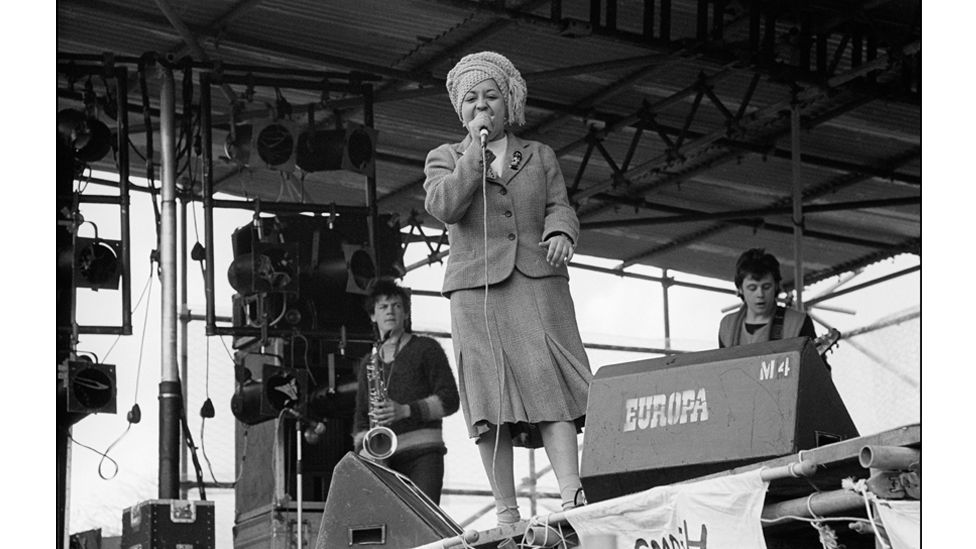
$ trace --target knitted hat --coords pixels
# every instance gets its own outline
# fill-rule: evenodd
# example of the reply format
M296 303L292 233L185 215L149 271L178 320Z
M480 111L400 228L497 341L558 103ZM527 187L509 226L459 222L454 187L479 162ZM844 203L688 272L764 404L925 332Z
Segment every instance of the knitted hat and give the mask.
M514 65L502 55L489 50L464 56L447 75L446 87L453 106L462 122L461 107L464 96L476 85L488 79L493 79L500 89L507 108L507 119L512 124L525 124L524 112L527 90L526 83Z

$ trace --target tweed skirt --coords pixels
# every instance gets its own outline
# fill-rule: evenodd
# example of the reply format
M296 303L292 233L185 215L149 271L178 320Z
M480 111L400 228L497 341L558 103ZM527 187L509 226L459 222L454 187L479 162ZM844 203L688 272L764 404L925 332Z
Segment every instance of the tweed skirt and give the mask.
M542 442L537 423L553 421L573 421L579 433L584 425L588 391L592 375L580 335L567 279L560 277L529 278L515 270L509 278L488 288L486 308L484 288L458 290L450 293L453 347L457 366L461 405L470 437L477 438L489 431L491 425L508 424L514 445L535 448L542 447Z

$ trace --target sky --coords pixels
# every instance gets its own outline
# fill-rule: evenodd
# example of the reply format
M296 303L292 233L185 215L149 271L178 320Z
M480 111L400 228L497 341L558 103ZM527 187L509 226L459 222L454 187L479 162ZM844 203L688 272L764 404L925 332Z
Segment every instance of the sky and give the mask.
M926 419L929 496L949 495L958 470L957 451L964 440L958 430L968 415L965 406L974 383L968 341L972 337L963 318L975 306L968 278L973 264L967 219L971 219L972 189L968 130L974 123L968 95L967 70L955 62L970 33L971 7L926 1L925 98L923 169L928 189L923 204L925 274L916 283L928 317L921 327L921 355L926 367L922 388L922 414ZM13 188L3 221L8 262L3 279L10 289L2 327L10 340L11 371L29 374L10 378L10 398L3 399L4 429L12 443L5 460L10 490L1 508L17 525L5 534L6 543L37 544L37 535L50 535L56 525L50 511L54 498L55 480L49 471L55 464L54 449L37 443L55 419L53 402L38 407L33 388L42 382L42 369L36 365L38 350L46 348L54 305L48 289L55 283L52 269L23 269L54 239L48 222L43 223L35 205L53 201L54 164L36 143L51 142L30 114L56 102L54 86L25 84L5 86L8 128L0 137L8 154L7 181ZM130 432L111 451L121 470L112 480L101 480L90 451L76 448L71 500L86 498L127 506L154 496L155 486L148 490L137 481L123 480L123 472L150 470L155 479L156 456L147 440L156 440L156 424L149 416L155 405L159 347L151 342L159 331L147 330L139 384L144 418L136 433ZM644 294L601 279L598 293L615 292L625 296L625 305L603 317L593 313L586 288L576 281L587 275L574 272L573 290L585 340L605 334L629 338L633 325L654 326L654 305L635 303L626 298ZM41 65L48 71L55 54L54 29L28 33L20 17L5 18L7 40L18 41L17 49L8 48L3 56L10 74L37 76ZM124 432L124 410L137 398L130 363L120 380L119 416L95 416L81 421L78 435L102 450ZM942 525L962 523L962 506L952 506L952 498L933 497L928 508ZM120 341L110 357L122 364L121 356L138 357L141 332ZM54 21L54 5L18 6L19 13L34 20ZM945 527L923 528L923 541L936 542L952 534ZM899 300L903 287L874 297L880 303ZM211 396L221 415L227 397L214 387ZM212 341L209 361L216 364L226 352ZM147 276L133 276L134 303ZM592 356L594 367L618 359ZM606 319L595 328L587 325L584 317ZM675 338L707 338L682 331ZM135 264L145 269L145 257L133 256ZM438 283L424 280L423 288L436 289ZM645 315L637 322L624 321L632 315ZM72 530L89 526L75 519ZM36 57L49 59L38 65ZM149 312L158 315L158 305Z

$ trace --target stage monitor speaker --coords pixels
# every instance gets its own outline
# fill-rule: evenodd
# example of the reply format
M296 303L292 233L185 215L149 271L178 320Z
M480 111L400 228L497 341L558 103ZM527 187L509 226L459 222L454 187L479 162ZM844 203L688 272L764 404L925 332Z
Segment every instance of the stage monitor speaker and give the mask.
M803 337L610 365L599 368L590 387L581 464L581 480L589 501L599 501L794 453L859 435L830 377L830 373L810 339Z
M348 452L335 467L319 532L314 549L332 549L342 547L374 547L396 549L416 547L460 534L463 530L406 477L392 470L369 461L352 452Z

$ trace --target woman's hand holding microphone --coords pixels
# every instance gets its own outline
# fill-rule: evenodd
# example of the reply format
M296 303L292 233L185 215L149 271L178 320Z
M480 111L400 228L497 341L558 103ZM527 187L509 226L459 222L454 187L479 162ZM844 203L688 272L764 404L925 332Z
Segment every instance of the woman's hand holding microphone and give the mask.
M479 112L472 120L468 122L467 127L469 133L476 142L480 142L483 147L486 144L489 136L493 130L493 124L492 117L486 112Z

